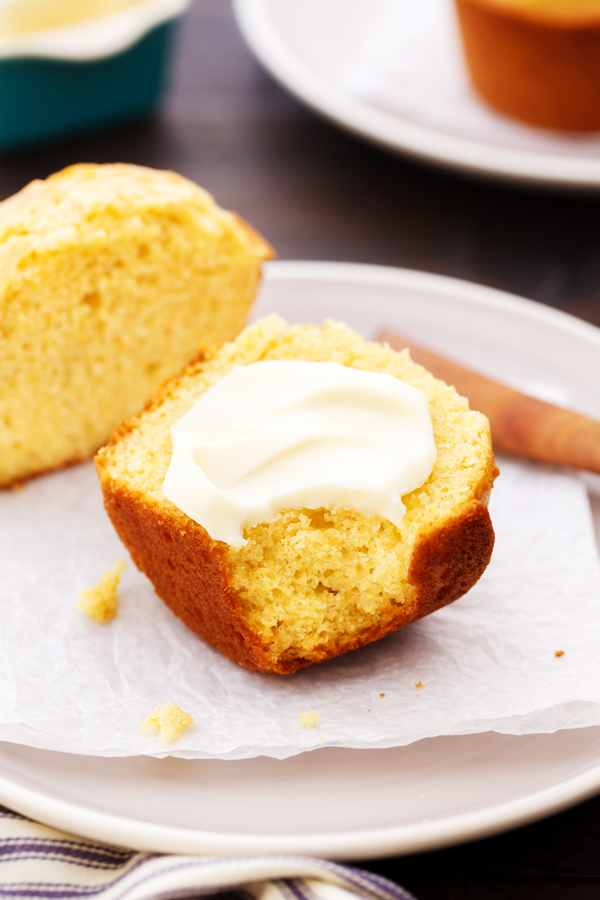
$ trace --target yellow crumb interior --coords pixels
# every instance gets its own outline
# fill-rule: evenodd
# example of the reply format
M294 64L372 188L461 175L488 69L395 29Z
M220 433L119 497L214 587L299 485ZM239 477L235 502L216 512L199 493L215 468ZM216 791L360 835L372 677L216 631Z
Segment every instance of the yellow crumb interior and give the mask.
M118 614L118 588L121 575L127 565L122 561L117 561L109 570L102 575L97 585L91 588L85 589L80 592L76 605L78 609L102 624L111 620Z
M302 713L298 717L298 723L304 728L311 729L317 726L320 720L320 713L315 710L310 710Z
M194 724L194 720L190 714L174 703L170 701L157 707L140 722L139 731L144 732L158 730L160 739L166 743L176 740L185 730Z
M243 616L253 633L259 635L272 660L315 659L333 642L339 647L351 643L354 637L397 616L399 607L416 603L415 589L407 579L414 542L475 499L481 499L481 483L491 484L494 466L487 418L469 410L467 401L410 359L408 352L397 353L387 346L367 342L342 323L329 322L324 326L287 326L275 315L247 328L235 341L222 347L210 361L190 369L184 377L168 383L156 403L133 422L132 428L100 453L101 478L117 481L124 490L140 497L145 506L186 523L188 518L163 496L162 485L172 452L170 428L211 384L216 383L231 367L265 359L330 360L352 367L391 374L422 390L429 401L438 456L430 477L422 487L403 497L407 510L400 529L384 518L338 508L288 509L276 521L244 529L246 545L236 549L222 543L231 586L236 591Z
M259 280L261 260L270 254L267 246L231 214L220 209L205 191L180 176L134 166L75 166L42 182L35 182L0 206L0 485L90 455L105 442L124 417L135 413L163 380L181 368L198 350L201 342L231 340L242 329Z
M539 20L545 20L551 23L562 24L581 24L600 21L600 0L483 0L484 4L501 9L505 9L526 15Z

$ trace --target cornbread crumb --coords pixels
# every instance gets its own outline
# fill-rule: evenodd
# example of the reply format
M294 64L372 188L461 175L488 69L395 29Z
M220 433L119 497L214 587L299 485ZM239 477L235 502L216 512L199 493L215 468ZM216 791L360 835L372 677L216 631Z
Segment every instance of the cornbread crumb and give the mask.
M320 718L320 713L314 710L310 710L300 714L298 717L298 721L301 726L307 729L311 729L317 726L319 722Z
M421 801L423 801L427 798L426 797L425 795L419 795L419 798L417 798Z
M143 719L139 727L140 732L147 732L153 730L158 730L160 739L165 743L176 740L187 728L194 724L193 717L173 702L169 701L161 706L154 708L152 712Z
M82 590L79 594L76 606L80 610L100 623L105 623L111 620L116 616L118 609L117 591L121 574L126 568L125 562L118 560L109 570L104 573L95 587Z
M565 652L561 650L557 650L559 651L555 651L555 657L561 657L563 656Z
M418 689L422 689L423 687L422 683L420 681L416 683L415 686Z
M383 697L381 698L385 697L385 693L380 693L380 697Z

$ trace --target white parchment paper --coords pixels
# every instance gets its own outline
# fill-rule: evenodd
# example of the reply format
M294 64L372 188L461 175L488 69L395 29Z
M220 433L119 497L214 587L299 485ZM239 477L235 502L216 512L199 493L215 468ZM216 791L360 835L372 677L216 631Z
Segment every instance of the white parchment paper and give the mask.
M363 41L345 70L337 72L337 81L344 88L368 103L412 121L459 136L514 149L572 156L598 157L600 150L600 134L572 136L523 125L488 108L471 87L466 69L453 0L382 0L372 8L370 27L365 30Z
M500 458L501 474L492 495L491 510L498 540L491 565L479 584L464 599L368 647L288 677L256 674L240 668L200 641L165 607L130 561L122 582L121 611L109 625L99 625L74 608L79 589L92 585L117 558L129 559L106 517L94 468L88 463L28 482L20 492L0 492L0 545L2 554L0 588L0 739L48 749L108 756L140 754L238 758L266 755L281 758L326 744L356 748L400 746L427 736L491 731L518 734L600 724L600 573L586 490L578 476L536 465ZM155 705L171 700L191 712L197 724L167 748L155 736L138 733L139 722ZM320 726L309 731L298 725L298 713L312 709L321 712Z

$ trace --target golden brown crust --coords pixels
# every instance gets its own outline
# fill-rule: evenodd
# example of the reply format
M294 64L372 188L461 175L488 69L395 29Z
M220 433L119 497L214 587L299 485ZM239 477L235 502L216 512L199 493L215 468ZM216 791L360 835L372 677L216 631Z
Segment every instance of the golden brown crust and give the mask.
M372 642L444 606L466 593L482 575L490 560L494 544L494 534L486 502L497 471L492 460L487 474L475 493L483 499L473 499L451 520L422 538L416 545L408 579L416 589L417 603L408 607L396 605L374 626L357 635L315 649L309 658L283 658L274 664L265 645L245 624L240 611L240 600L230 586L224 556L218 542L212 541L203 528L190 519L181 521L146 505L143 498L117 486L105 474L103 460L100 456L97 461L108 514L119 536L130 552L135 563L151 580L158 595L190 629L233 661L251 670L290 674L303 667L329 659Z
M473 83L483 98L501 112L540 127L579 131L600 129L600 16L587 22L578 20L542 18L539 13L517 10L481 0L456 0L467 61Z
M463 596L479 579L489 563L494 545L494 534L487 506L477 499L464 508L460 515L420 541L415 550L409 572L409 580L418 587L418 608L416 618L421 618Z
M257 255L264 261L275 258L276 254L274 249L262 236L259 232L255 229L244 219L236 213L231 213L240 227L245 233L251 245L252 244Z
M129 551L136 566L150 578L158 595L189 628L230 659L249 669L269 671L268 662L261 640L246 627L240 614L236 596L229 586L222 553L218 544L210 539L204 530L189 518L184 524L168 515L161 515L145 504L142 498L115 487L102 477L101 461L100 471L107 512L119 536Z

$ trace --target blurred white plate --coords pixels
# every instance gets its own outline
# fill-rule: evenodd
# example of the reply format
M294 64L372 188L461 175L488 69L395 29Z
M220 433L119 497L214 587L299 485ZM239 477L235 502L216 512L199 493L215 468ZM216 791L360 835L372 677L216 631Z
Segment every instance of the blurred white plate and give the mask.
M235 761L135 758L107 759L43 751L8 743L0 744L0 800L12 808L50 824L100 840L154 851L221 854L295 853L349 860L433 849L518 826L571 805L600 790L600 727L518 737L491 733L431 739L396 749L367 751L322 749L280 761L263 758ZM599 370L600 330L540 304L468 283L427 274L375 266L327 263L278 262L269 264L254 317L276 310L289 321L321 321L327 317L339 317L369 337L383 327L394 327L507 382L534 381L563 385L572 395L574 408L600 418ZM600 539L600 504L594 499L597 534Z
M388 0L234 0L234 7L240 28L255 55L281 84L310 107L344 128L393 151L412 155L428 162L459 169L475 174L535 184L594 189L600 188L600 136L578 139L522 126L487 111L482 113L481 129L479 134L476 111L467 133L450 126L454 117L452 109L446 110L448 123L428 124L424 116L396 112L363 98L346 87L340 75L353 66L363 51L364 38L378 16L385 14ZM414 106L422 105L417 66L404 88L408 93L415 86ZM483 121L487 115L489 128Z

